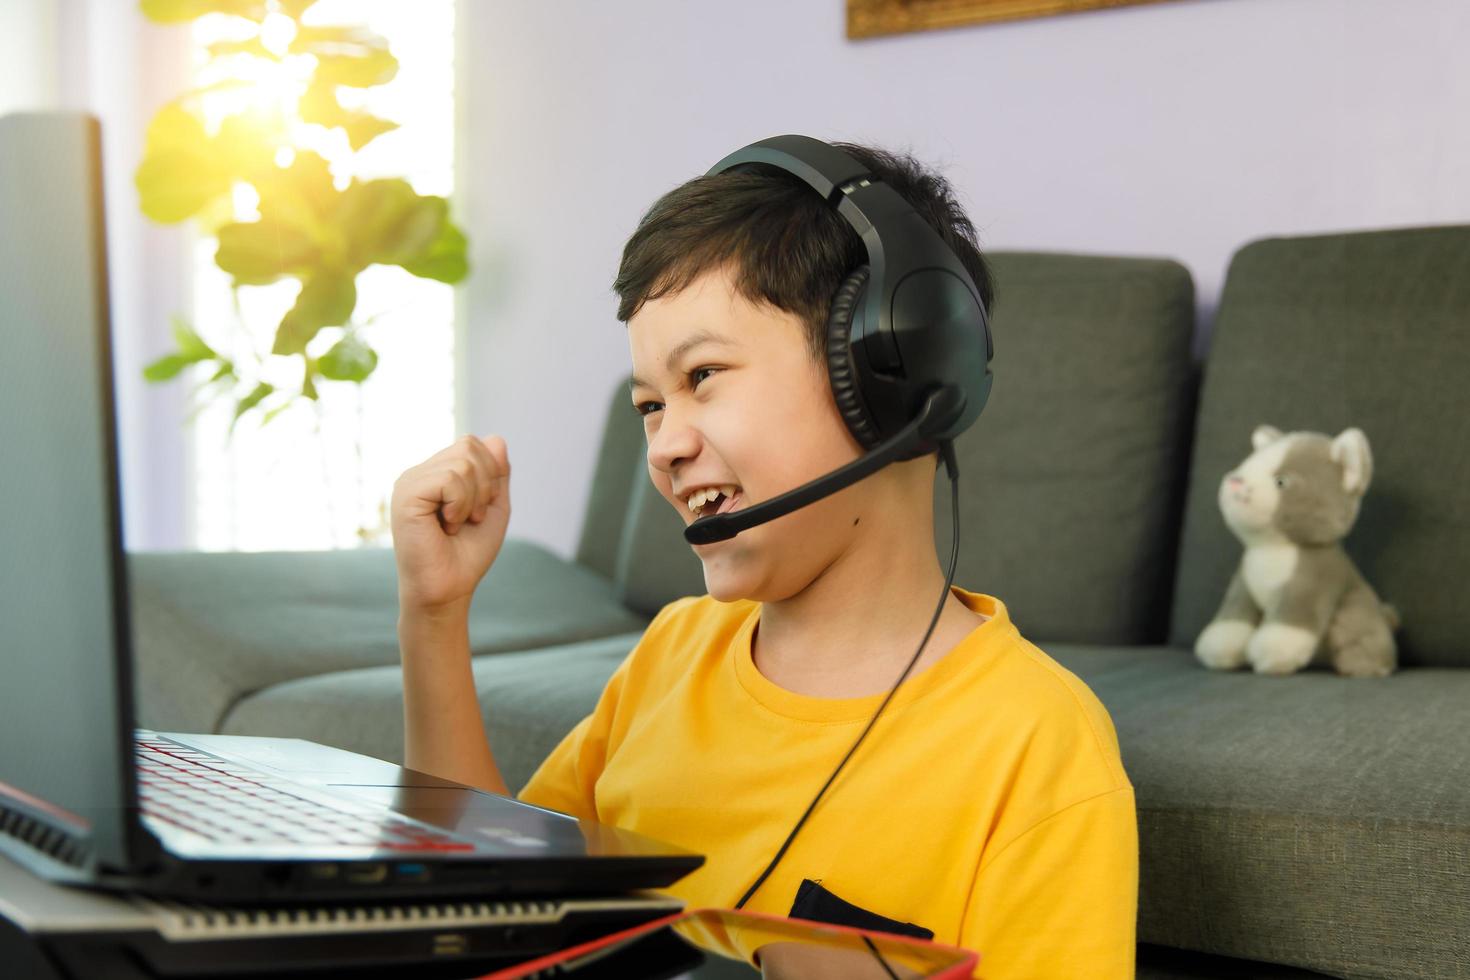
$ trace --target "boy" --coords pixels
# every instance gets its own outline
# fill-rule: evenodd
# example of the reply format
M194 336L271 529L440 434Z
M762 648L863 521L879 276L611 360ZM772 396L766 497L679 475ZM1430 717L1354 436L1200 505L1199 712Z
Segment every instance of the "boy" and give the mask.
M1138 865L1134 800L1108 713L1081 681L1019 635L1000 599L953 587L912 670L766 879L760 876L911 659L946 582L933 547L934 454L893 464L835 494L727 540L695 546L709 593L666 605L613 675L592 713L571 731L519 793L526 801L633 830L706 854L708 863L669 889L692 906L733 907L810 917L876 916L887 928L915 930L980 951L985 978L1133 976ZM828 309L837 286L867 255L852 228L800 179L769 167L693 179L655 202L626 246L616 283L633 362L632 407L644 418L649 479L687 523L769 499L862 455L833 401L823 353ZM509 514L509 460L503 439L466 437L403 475L395 486L392 514L400 587L408 766L508 794L487 743L470 673L467 616L471 595L500 548ZM836 143L909 201L960 257L988 308L992 286L969 223L944 181L907 157Z

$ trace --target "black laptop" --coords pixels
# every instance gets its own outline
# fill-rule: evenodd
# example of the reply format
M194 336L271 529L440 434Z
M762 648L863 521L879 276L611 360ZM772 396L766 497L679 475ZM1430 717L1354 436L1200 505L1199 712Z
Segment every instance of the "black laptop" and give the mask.
M643 838L358 755L300 740L151 732L135 728L128 587L123 547L108 308L98 124L82 114L29 114L0 118L0 851L49 880L219 903L283 903L470 895L484 898L613 895L670 884L700 865L704 858Z

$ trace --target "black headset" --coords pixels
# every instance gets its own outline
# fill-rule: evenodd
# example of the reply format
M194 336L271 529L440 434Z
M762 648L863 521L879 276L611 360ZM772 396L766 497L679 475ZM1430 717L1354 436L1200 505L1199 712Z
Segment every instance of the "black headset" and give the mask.
M896 460L920 457L965 431L982 412L991 391L993 346L987 312L975 283L954 251L900 194L847 153L821 140L799 135L783 135L755 142L724 157L706 175L746 171L764 163L801 178L842 215L863 240L869 260L849 274L835 294L827 321L826 358L832 394L847 427L866 452L862 458L791 491L736 512L698 519L684 530L689 543L720 541L833 493Z
M944 588L919 647L870 720L812 800L770 862L733 906L741 909L769 877L840 772L854 756L917 661L942 614L956 572L960 526L958 475L953 440L977 420L991 393L993 347L987 312L977 287L957 255L900 194L844 151L814 138L788 134L753 143L721 159L706 175L770 165L803 179L847 220L865 243L868 261L850 273L835 293L827 322L826 359L833 396L848 429L865 451L862 457L802 486L741 510L696 520L684 530L687 542L704 543L726 539L842 489L896 460L916 458L938 449L951 481L953 542Z

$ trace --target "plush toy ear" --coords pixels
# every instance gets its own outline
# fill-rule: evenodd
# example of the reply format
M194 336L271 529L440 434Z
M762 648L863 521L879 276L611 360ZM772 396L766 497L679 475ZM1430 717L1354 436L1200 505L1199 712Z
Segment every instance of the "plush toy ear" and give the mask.
M1282 433L1273 426L1263 424L1257 427L1252 434L1252 444L1254 450L1259 450L1282 438Z
M1347 428L1333 440L1330 450L1330 457L1343 467L1343 487L1346 492L1361 495L1365 492L1371 480L1373 467L1370 447L1365 434L1359 428Z

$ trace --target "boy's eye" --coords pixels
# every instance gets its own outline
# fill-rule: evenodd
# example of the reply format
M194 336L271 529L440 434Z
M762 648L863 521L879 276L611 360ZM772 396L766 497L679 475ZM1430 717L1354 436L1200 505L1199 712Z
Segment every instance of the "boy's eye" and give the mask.
M690 370L686 375L690 380L690 388L697 388L700 382L708 376L718 372L721 368L703 366ZM634 403L634 410L640 416L645 416L662 409L662 403L650 401Z

